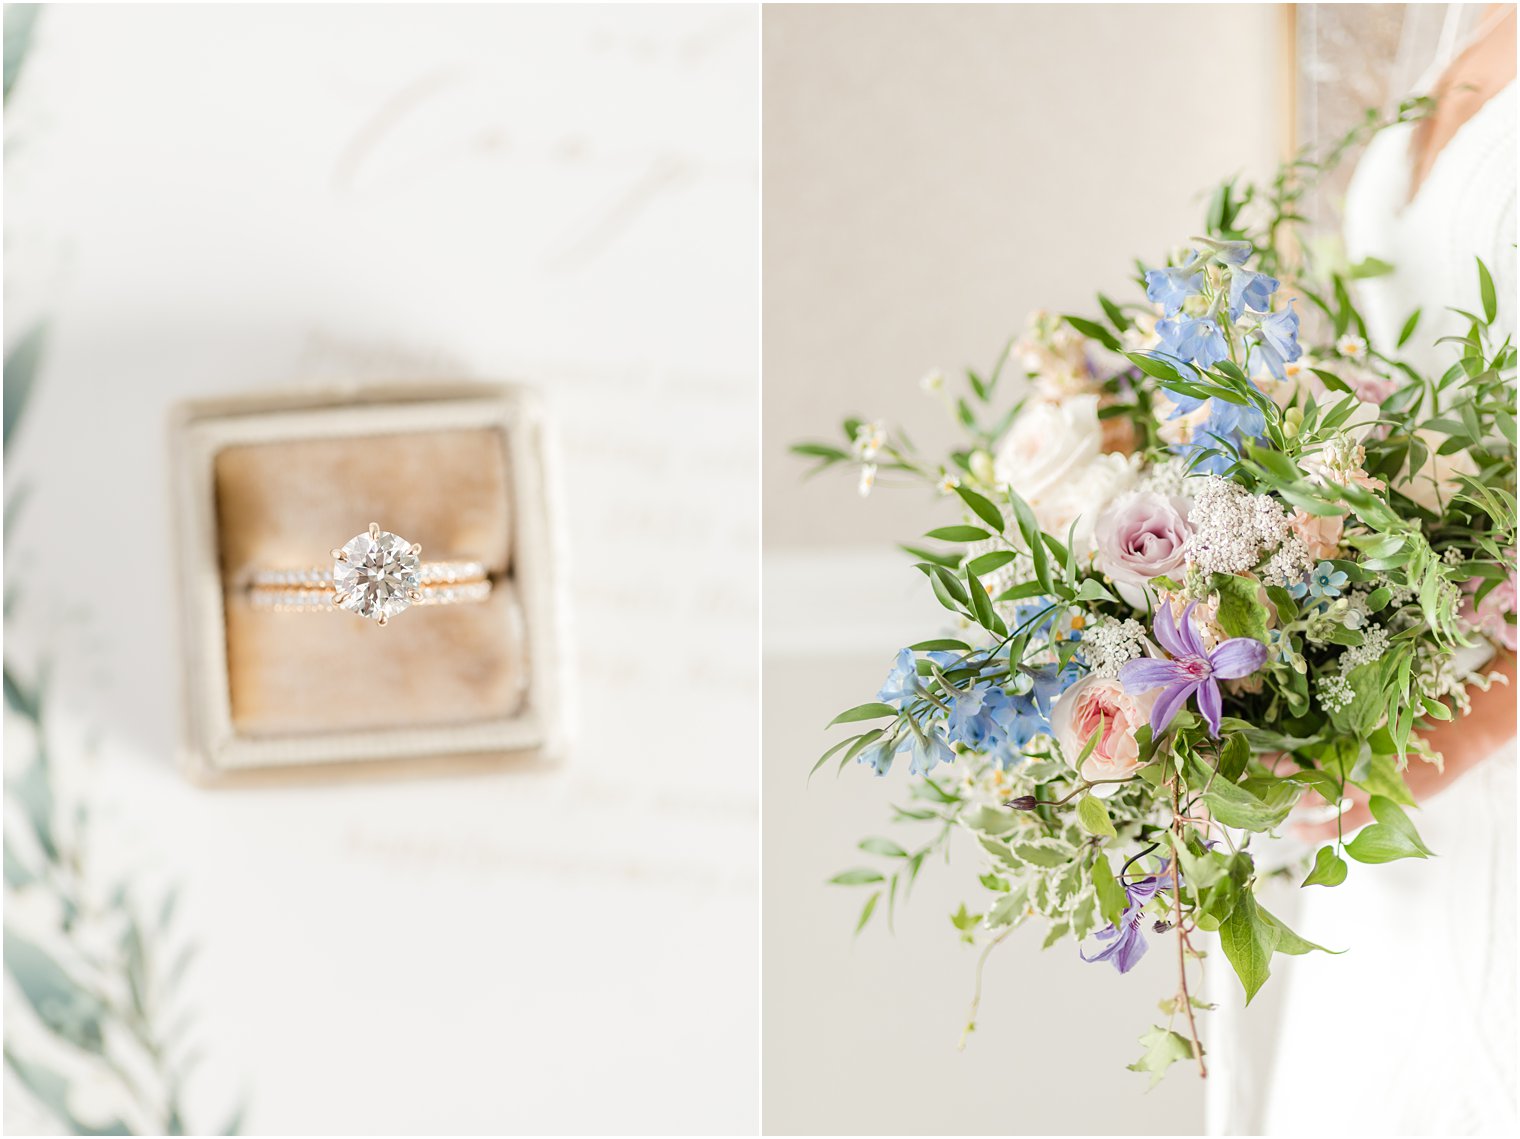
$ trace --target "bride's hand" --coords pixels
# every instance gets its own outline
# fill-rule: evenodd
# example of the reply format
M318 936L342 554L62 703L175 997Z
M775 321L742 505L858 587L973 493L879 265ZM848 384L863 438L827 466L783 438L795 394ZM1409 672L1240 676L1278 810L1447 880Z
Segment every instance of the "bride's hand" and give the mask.
M1487 691L1473 690L1470 711L1419 734L1445 759L1442 769L1415 759L1404 773L1405 781L1417 801L1429 800L1474 766L1514 741L1516 734L1516 659L1513 653L1501 650L1485 671L1503 675L1508 682L1495 682ZM1347 797L1352 803L1340 820L1339 833L1346 836L1371 820L1366 793L1348 786ZM1295 824L1294 833L1306 840L1320 842L1334 841L1339 830L1333 818L1327 822Z

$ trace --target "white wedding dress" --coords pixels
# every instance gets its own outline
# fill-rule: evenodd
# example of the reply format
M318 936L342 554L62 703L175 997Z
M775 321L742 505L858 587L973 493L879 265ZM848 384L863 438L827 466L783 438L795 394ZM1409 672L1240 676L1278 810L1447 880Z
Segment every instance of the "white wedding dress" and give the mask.
M1266 903L1303 936L1346 954L1273 958L1273 976L1248 1012L1241 1009L1241 989L1221 959L1210 961L1210 996L1219 1003L1207 1093L1212 1134L1516 1134L1516 756L1512 748L1476 766L1412 814L1436 858L1353 868L1346 883L1333 889L1272 886ZM1391 352L1409 312L1424 309L1417 340L1402 353L1420 369L1439 375L1456 359L1451 346L1433 346L1437 335L1466 332L1466 321L1443 310L1450 305L1481 312L1474 257L1481 256L1496 278L1500 337L1515 331L1516 94L1513 82L1481 108L1440 151L1427 178L1410 198L1412 126L1391 128L1374 137L1358 167L1347 197L1346 232L1349 257L1376 256L1397 266L1393 275L1364 282L1358 296L1374 345Z

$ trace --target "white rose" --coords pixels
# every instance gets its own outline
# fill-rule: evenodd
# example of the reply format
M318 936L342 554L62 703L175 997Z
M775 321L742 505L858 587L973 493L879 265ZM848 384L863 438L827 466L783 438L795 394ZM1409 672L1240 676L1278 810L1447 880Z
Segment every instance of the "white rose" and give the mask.
M1096 395L1075 395L1060 402L1032 401L1020 413L1000 444L994 462L994 474L997 484L1010 487L1029 503L1038 515L1043 500L1099 455L1102 435Z
M1133 459L1120 454L1100 454L1090 460L1086 466L1073 473L1036 504L1031 504L1037 520L1045 531L1065 544L1070 529L1073 549L1080 557L1089 554L1095 549L1095 530L1099 517L1119 495L1131 489L1137 477Z

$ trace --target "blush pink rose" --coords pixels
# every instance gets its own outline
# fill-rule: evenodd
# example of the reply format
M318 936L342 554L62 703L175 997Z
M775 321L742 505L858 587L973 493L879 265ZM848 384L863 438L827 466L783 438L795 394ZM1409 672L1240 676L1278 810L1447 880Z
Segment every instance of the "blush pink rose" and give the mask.
M1472 599L1481 583L1481 579L1471 579L1464 587L1469 594L1461 609L1461 615L1466 622L1497 644L1511 651L1520 647L1520 639L1517 635L1517 625L1507 618L1517 612L1517 600L1520 596L1516 575L1513 569L1508 579L1496 583L1475 607ZM1512 551L1509 558L1515 557Z
M1122 495L1099 517L1095 532L1098 565L1115 582L1142 585L1159 576L1179 574L1184 568L1184 545L1191 531L1188 520L1189 504L1185 499L1163 496L1147 490Z
M1370 370L1356 367L1345 367L1339 372L1340 377L1352 390L1359 400L1369 403L1379 404L1393 394L1399 385L1396 380L1378 375Z
M1339 553L1344 524L1343 515L1314 515L1296 507L1289 519L1290 530L1300 538L1316 561L1334 558Z
M1051 713L1051 725L1064 756L1072 763L1079 756L1094 733L1100 734L1097 743L1077 772L1081 777L1091 781L1128 778L1141 766L1135 732L1148 724L1157 690L1141 694L1128 693L1117 678L1089 676L1074 683L1059 697ZM1121 785L1107 782L1093 788L1091 794L1103 797L1114 794Z

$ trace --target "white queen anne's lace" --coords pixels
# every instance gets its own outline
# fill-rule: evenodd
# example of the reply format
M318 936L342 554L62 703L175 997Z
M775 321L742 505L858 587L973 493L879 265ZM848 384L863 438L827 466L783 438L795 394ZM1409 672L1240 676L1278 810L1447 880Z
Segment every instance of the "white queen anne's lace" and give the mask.
M1287 513L1279 502L1267 495L1254 496L1236 483L1215 475L1189 478L1187 489L1194 501L1189 520L1194 529L1185 546L1187 560L1204 573L1240 574L1253 570L1265 552L1279 550L1291 533Z
M1263 571L1263 579L1267 584L1287 587L1301 582L1306 574L1313 570L1315 563L1310 551L1301 538L1290 533L1269 560Z
M1118 620L1109 618L1095 621L1083 633L1082 652L1095 676L1107 678L1116 677L1122 663L1143 656L1146 635L1144 627L1135 619Z

